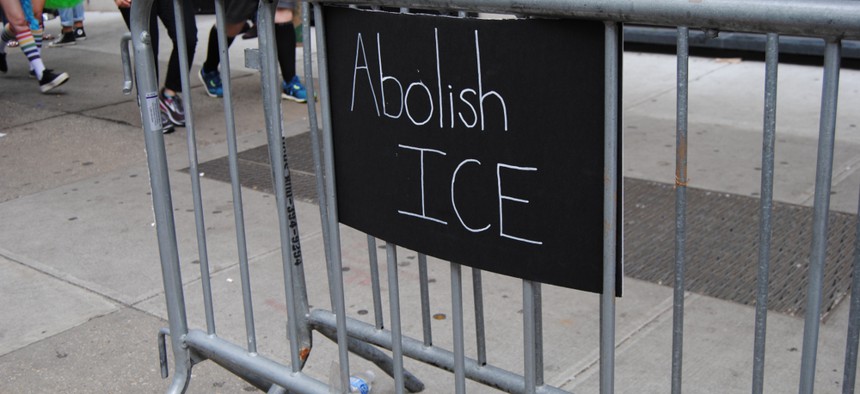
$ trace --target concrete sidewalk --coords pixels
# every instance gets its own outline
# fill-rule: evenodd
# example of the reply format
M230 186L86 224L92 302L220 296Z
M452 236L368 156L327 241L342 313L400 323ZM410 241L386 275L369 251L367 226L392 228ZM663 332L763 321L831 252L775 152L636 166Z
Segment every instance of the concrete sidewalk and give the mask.
M159 378L156 331L167 325L139 112L133 96L123 96L118 37L127 31L117 12L87 13L87 40L70 47L43 49L47 67L69 72L72 80L47 96L38 93L36 82L28 78L25 57L9 50L10 71L0 78L0 305L0 393L53 392L163 392L170 382ZM692 58L690 64L690 104L689 175L691 188L756 197L760 182L763 64L733 59ZM624 53L624 176L664 183L674 183L675 56ZM754 308L692 293L686 299L684 373L685 393L736 393L750 390ZM618 300L616 387L619 393L668 393L671 361L672 288L629 278L625 280L625 297ZM822 74L820 67L784 65L780 69L775 196L780 202L812 206ZM546 382L579 393L598 393L598 297L548 286L543 290ZM281 361L289 359L274 196L246 188L243 195L260 354ZM203 176L202 184L218 334L238 344L245 343L230 185ZM173 184L173 198L191 328L205 328L189 176L181 170L188 166L185 129L165 136ZM860 181L860 112L860 71L842 71L831 209L856 214ZM521 284L515 279L485 275L489 362L512 371L522 371ZM766 389L772 393L796 392L803 332L803 317L769 314ZM239 149L244 150L266 144L258 74L242 67L242 48L256 46L256 40L237 40L231 51ZM372 309L365 236L344 227L342 234L348 314L370 322ZM834 392L840 389L849 303L843 300L821 326L816 392ZM311 305L330 309L317 205L297 202ZM222 101L206 96L195 77L192 92L200 162L227 155ZM434 344L450 348L451 314L448 264L430 259L432 313L449 317L433 321ZM417 264L413 253L399 253L405 333L420 338ZM233 393L254 388L207 361L194 368L189 393ZM336 346L319 334L305 372L326 382ZM428 393L452 392L453 375L409 361L406 366L426 382ZM306 106L284 101L282 105L288 137L309 131ZM199 70L212 16L198 16L198 51L191 72ZM393 381L378 370L373 392L392 393ZM354 356L350 363L356 372L371 366ZM472 382L468 392L496 392ZM464 287L466 311L471 309L471 287ZM466 355L475 355L475 343L467 337ZM474 316L466 312L467 333L474 325ZM59 31L59 21L49 21L47 31ZM160 59L167 60L169 45L162 45Z

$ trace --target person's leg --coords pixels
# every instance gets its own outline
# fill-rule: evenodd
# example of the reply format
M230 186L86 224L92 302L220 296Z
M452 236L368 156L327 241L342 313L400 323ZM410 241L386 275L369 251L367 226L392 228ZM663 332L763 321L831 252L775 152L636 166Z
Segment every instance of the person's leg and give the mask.
M8 22L0 33L0 71L5 73L8 69L5 49L7 43L15 39L16 32L25 30L29 30L29 24L19 0L0 0L0 6L3 10Z
M302 103L307 102L307 93L296 73L296 39L295 28L292 22L293 18L293 7L294 5L292 1L280 0L275 15L275 36L277 48L277 55L283 78L282 89L282 98Z
M180 127L184 127L185 123L184 107L179 94L182 90L181 81L181 70L179 62L179 44L177 40L175 12L172 1L158 0L156 3L158 15L168 32L173 44L173 49L169 59L164 86L159 95L160 108L173 124ZM183 0L184 32L186 40L188 62L189 68L193 60L196 46L197 30L193 7L190 0Z
M282 76L284 81L291 81L296 74L296 66L295 68L296 56L295 52L296 44L296 39L295 30L292 21L293 14L292 9L278 8L275 15L275 35L277 47L277 53Z
M2 6L4 13L9 19L10 24L6 26L12 29L4 29L0 36L4 42L2 44L9 41L8 36L14 32L14 37L18 40L20 47L27 58L31 68L39 81L40 86L40 90L44 93L66 82L69 78L68 74L64 73L57 74L50 70L46 69L42 60L40 51L36 44L29 25L31 21L28 21L21 4L16 0L0 0L0 6ZM2 59L2 67L6 69L5 58L5 52L1 57Z
M44 67L39 49L36 45L30 26L34 24L32 18L28 16L28 11L32 16L32 10L25 10L23 5L16 0L0 0L5 13L9 19L9 23L4 31L2 35L3 46L13 38L17 40L22 51L27 58L31 68L36 74L36 78L41 78Z
M181 91L181 75L179 63L179 46L177 41L175 15L173 7L173 2L169 0L156 0L155 5L158 15L166 29L173 43L173 48L168 63L168 67L164 86L173 94L177 92ZM189 68L192 63L196 47L197 39L197 30L193 6L190 0L183 0L184 24Z
M150 19L149 29L153 51L153 57L156 70L156 75L158 79L158 52L157 48L159 48L159 31L157 23L157 16L155 12L151 12ZM127 27L130 28L130 8L117 7L119 10Z
M74 19L74 12L73 8L60 8L58 11L61 23L61 34L53 41L49 45L53 47L56 47L76 44L76 38L73 31Z
M43 26L43 20L42 16L45 4L45 0L30 0L32 5L33 16L38 22L37 28L31 28L37 47L41 49L42 48L43 34L44 31Z
M65 29L71 29L74 24L74 8L58 8L58 12L61 24L63 31L68 31Z
M206 58L202 66L198 75L206 88L206 93L211 97L223 97L223 88L219 71L220 57L220 50L218 42L218 32L214 25L210 31L207 46ZM235 0L227 0L225 6L225 26L228 48L233 42L236 36L240 34L248 17L256 11L257 3L253 1Z
M83 23L85 19L85 10L83 2L72 8L73 14L73 26L75 38L79 40L86 40L86 34L83 27Z

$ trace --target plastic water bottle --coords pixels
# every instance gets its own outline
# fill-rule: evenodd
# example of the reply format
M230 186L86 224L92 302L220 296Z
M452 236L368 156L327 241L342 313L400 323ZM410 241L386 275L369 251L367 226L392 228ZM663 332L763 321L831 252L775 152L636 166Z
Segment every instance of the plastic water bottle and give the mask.
M371 390L371 386L374 379L375 379L375 374L369 370L367 371L350 376L350 393L366 394L370 394Z

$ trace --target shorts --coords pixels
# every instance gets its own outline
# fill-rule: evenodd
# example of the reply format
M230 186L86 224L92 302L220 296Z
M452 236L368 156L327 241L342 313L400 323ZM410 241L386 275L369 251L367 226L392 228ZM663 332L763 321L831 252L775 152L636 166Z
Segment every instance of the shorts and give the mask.
M233 24L245 22L250 19L252 20L256 20L255 15L259 3L255 0L227 0L225 6L225 20L227 24Z
M226 3L225 21L229 24L241 23L247 20L256 20L255 15L258 5L258 1L252 0L227 0ZM295 9L296 2L293 0L278 0L277 8L284 8Z

